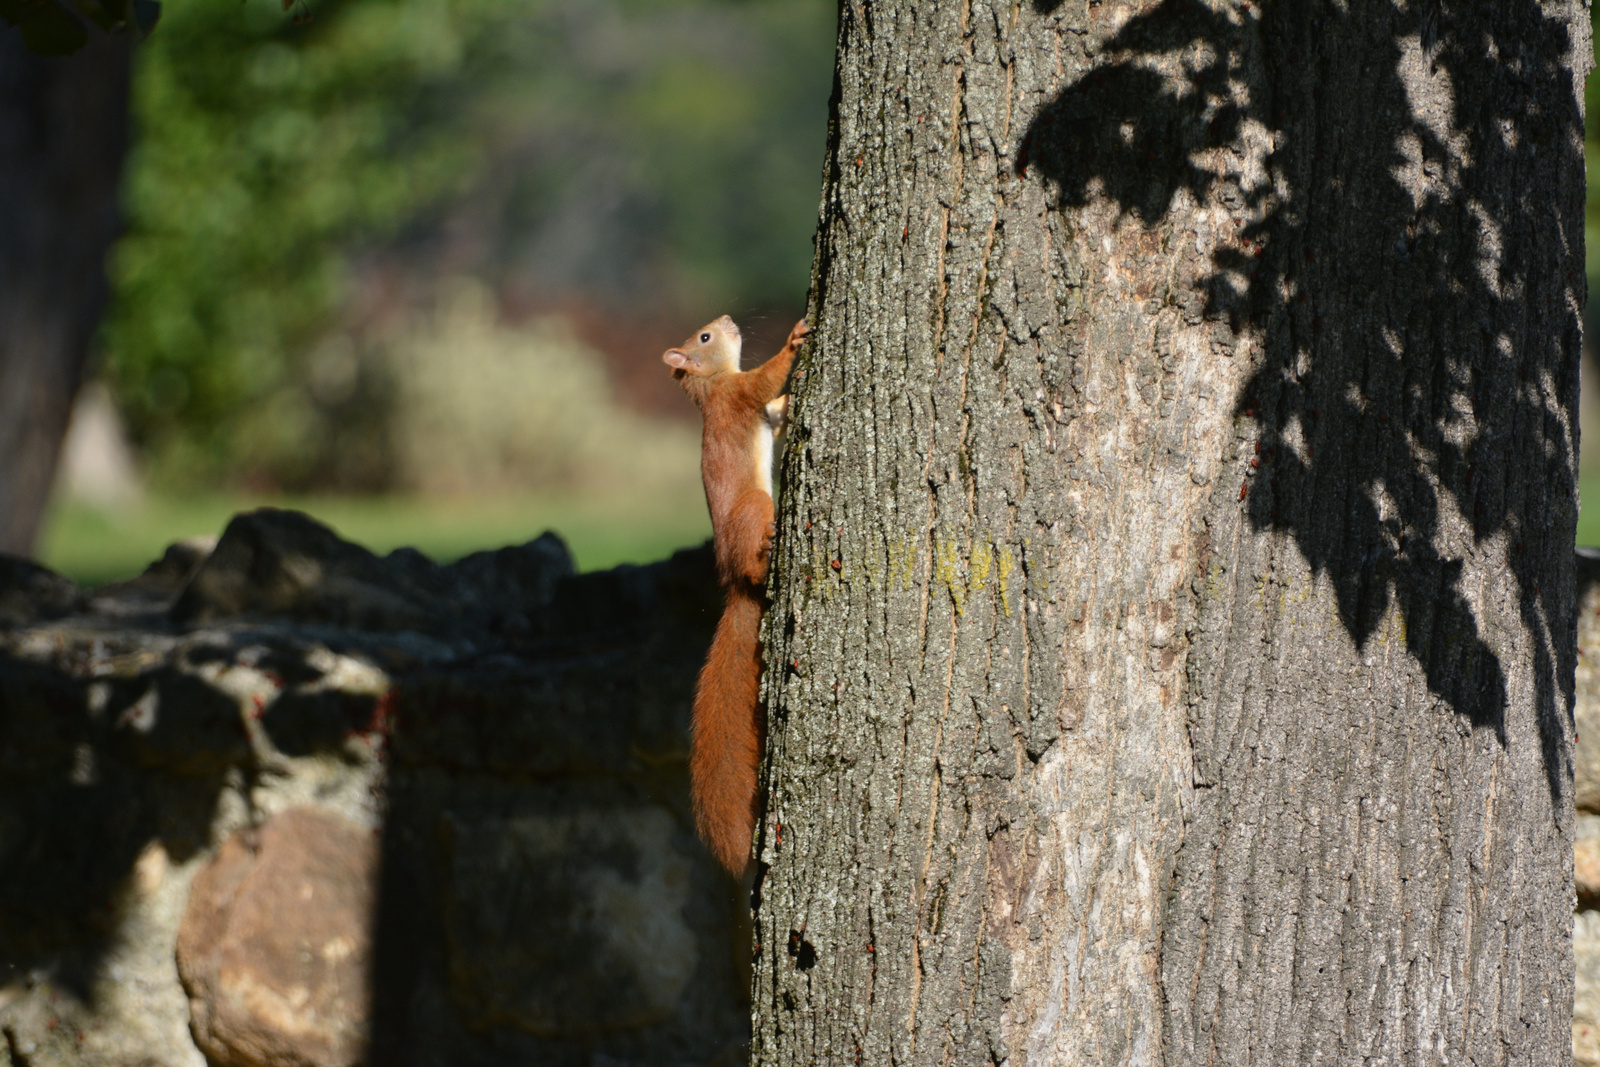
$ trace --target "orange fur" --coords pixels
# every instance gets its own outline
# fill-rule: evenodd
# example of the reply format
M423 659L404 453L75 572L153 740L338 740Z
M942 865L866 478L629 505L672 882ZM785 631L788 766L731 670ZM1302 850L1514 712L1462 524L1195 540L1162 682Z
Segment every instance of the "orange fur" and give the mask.
M741 873L748 861L756 816L756 777L764 736L764 718L758 700L761 665L759 634L762 604L744 582L727 588L725 606L700 676L693 708L690 768L695 819L700 835L717 860L735 876Z
M766 406L779 398L797 347L809 330L802 322L794 327L784 348L758 369L739 371L740 335L730 318L723 316L662 357L703 413L702 474L711 518L718 573L726 601L695 695L690 760L692 794L698 831L717 859L736 877L747 867L757 811L756 776L764 738L764 717L758 703L761 657L759 633L774 516L769 473L760 468L771 459L757 435L773 433Z

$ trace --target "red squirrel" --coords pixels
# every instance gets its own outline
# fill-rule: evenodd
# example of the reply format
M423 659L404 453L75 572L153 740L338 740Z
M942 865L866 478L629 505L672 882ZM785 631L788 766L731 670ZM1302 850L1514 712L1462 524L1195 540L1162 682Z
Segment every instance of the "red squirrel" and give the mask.
M759 633L774 522L772 464L775 437L782 432L789 397L781 393L798 346L811 329L802 321L793 327L783 348L757 369L740 371L741 334L726 314L661 356L703 416L702 475L712 524L715 560L726 603L700 676L693 705L690 768L693 805L699 834L721 864L738 878L748 865L756 816L757 769L764 737L764 716L757 703L762 660Z

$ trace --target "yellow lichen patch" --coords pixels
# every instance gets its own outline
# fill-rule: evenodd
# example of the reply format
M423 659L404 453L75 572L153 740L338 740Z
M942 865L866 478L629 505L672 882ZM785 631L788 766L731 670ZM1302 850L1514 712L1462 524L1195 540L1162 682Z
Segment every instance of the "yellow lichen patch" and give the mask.
M1408 626L1406 616L1400 605L1398 597L1393 597L1391 605L1391 620L1386 629L1386 643L1392 633L1393 639L1401 645L1406 645L1408 637Z
M1020 569L1012 547L985 536L975 539L969 554L960 538L950 533L933 536L931 559L931 582L945 586L959 615L965 612L970 598L992 583L999 595L1000 609L1008 616L1012 613L1012 577ZM888 538L881 553L862 559L848 559L829 553L824 545L813 545L812 573L821 578L817 592L826 598L833 585L862 578L889 592L910 590L914 586L921 543L901 538Z
M1277 607L1280 614L1285 613L1291 608L1306 603L1315 595L1316 591L1312 583L1292 584L1284 579L1279 579L1279 594L1277 602Z
M965 581L962 575L961 560L958 547L952 539L936 538L934 546L934 570L936 579L944 584L949 592L958 615L964 612L967 591Z
M1009 579L1015 565L1009 546L1001 545L998 554L997 569L998 577L997 586L1000 597L1002 609L1005 615L1009 616L1011 612L1010 586Z
M969 561L969 589L976 590L986 584L994 564L994 548L987 540L980 541L974 546Z
M976 595L992 583L999 597L1001 611L1008 616L1012 613L1011 577L1018 569L1016 558L1010 546L983 535L974 539L969 554L963 557L960 544L953 538L936 538L933 555L934 578L948 589L958 614L964 613L969 598Z
M909 590L913 585L918 546L904 539L894 539L888 543L888 584L891 589Z

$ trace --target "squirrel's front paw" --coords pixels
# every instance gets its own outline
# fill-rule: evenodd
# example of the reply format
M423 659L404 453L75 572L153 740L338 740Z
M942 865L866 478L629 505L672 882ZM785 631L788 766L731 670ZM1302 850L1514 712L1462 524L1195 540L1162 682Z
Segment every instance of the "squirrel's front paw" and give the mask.
M802 319L790 330L786 344L791 347L796 347L812 332L812 328Z

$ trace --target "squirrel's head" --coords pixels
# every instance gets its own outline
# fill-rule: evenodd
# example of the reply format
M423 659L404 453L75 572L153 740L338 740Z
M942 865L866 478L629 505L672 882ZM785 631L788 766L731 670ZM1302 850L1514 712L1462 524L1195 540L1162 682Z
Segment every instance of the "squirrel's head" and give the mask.
M738 371L740 363L741 336L738 328L729 316L724 315L700 329L681 345L666 351L661 358L672 370L673 377L682 380L686 375L710 375L728 371Z

